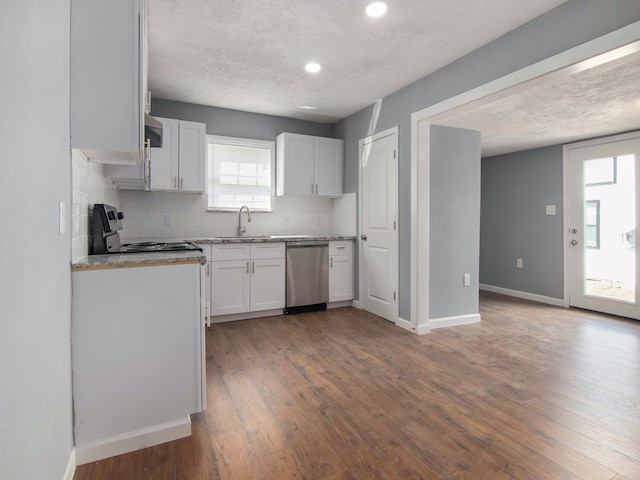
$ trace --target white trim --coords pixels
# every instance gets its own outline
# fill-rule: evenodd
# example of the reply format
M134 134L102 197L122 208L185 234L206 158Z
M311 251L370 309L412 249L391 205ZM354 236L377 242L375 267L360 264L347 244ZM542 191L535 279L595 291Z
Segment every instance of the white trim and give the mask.
M429 324L423 324L421 325L417 325L415 328L415 333L419 335L429 334L431 332L431 328Z
M328 309L327 310L339 308L350 307L352 302L350 300L346 300L344 301L340 301L327 303L326 308Z
M564 299L545 296L537 294L522 291L518 291L501 287L483 284L479 284L479 289L485 291L491 292L532 301L560 307L565 307Z
M352 299L351 306L354 308L362 310L360 309L362 309L360 301L354 299L353 301Z
M75 448L72 448L69 458L67 466L62 480L72 480L75 474L76 466L76 452Z
M428 250L426 254L427 258L421 260L418 248L421 239L428 240L429 226L429 184L421 179L428 178L428 138L422 139L421 130L445 114L456 113L502 98L535 85L542 84L550 79L568 75L620 58L640 50L640 21L631 24L519 70L413 113L411 117L411 176L412 180L411 193L411 256L412 260L410 293L411 303L411 321L420 329L424 323L420 316L428 317L428 285L429 273ZM427 141L427 148L422 144L421 139ZM427 249L428 244L425 240L423 248ZM567 288L565 284L565 297L567 297Z
M276 316L280 316L284 314L283 309L279 309L265 310L261 311L249 312L245 312L241 313L224 315L212 316L210 318L210 323L221 323L233 321L252 319L266 317Z
M191 436L191 422L188 415L184 420L180 420L110 437L81 446L76 445L76 456L77 464L80 465L160 444L186 437Z
M416 333L416 325L415 325L411 322L407 320L402 318L398 318L395 324L399 327L412 332L412 333Z
M358 220L358 236L362 231L362 166L363 150L364 146L378 140L394 135L396 136L396 150L398 153L396 160L396 181L399 182L399 127L395 126L359 140L358 145L358 193L357 198ZM361 242L358 246L358 288L359 298L363 298L363 251L362 253ZM389 320L395 323L399 316L399 300L395 300L395 310L393 313L393 318ZM396 221L398 221L399 203L399 188L396 188ZM396 231L396 256L399 260L399 225ZM399 268L398 268L396 281L395 282L397 295L396 298L399 299ZM362 309L362 302L358 300L358 305L356 308ZM357 242L360 237L356 237Z
M434 329L448 327L479 323L481 322L481 315L477 313L475 314L463 315L459 316L445 317L435 319L431 319L429 322L430 329Z

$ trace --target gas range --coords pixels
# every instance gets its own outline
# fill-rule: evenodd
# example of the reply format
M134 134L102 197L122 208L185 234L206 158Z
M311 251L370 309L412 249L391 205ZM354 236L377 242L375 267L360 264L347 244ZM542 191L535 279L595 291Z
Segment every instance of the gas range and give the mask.
M203 251L198 246L191 242L186 241L174 242L159 242L121 243L119 231L123 228L122 220L124 219L124 214L111 205L103 204L95 204L93 209L92 220L93 224L91 230L93 234L92 243L90 243L89 250L91 254L100 254L151 253L156 252L161 253L183 251Z

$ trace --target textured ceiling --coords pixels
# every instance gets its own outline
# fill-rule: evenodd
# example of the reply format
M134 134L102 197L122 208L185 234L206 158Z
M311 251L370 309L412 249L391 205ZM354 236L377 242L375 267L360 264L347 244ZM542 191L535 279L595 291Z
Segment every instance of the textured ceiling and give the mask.
M372 20L363 13L369 0L148 0L149 50L149 84L153 97L323 122L332 122L342 119L455 60L561 4L567 0L387 0L388 14ZM320 63L324 69L318 74L307 74L302 67L311 60ZM317 106L317 110L307 111L297 108L303 105Z
M640 129L640 92L638 80L640 76L640 52L584 71L542 84L482 106L440 119L435 124L478 130L482 132L482 155L488 156L558 144L633 130Z

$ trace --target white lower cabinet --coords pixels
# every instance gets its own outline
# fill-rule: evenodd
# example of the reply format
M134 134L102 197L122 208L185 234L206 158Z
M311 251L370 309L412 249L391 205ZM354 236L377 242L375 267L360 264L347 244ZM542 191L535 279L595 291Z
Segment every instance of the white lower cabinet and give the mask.
M241 313L250 311L250 289L251 285L250 266L250 260L236 260L234 261L218 261L212 262L211 275L211 284L212 288L211 301L211 315L214 316Z
M353 241L333 241L329 243L329 302L333 302L348 301L353 299Z
M211 246L211 261L209 265L211 287L210 294L210 316L220 316L285 308L285 277L286 273L285 248L285 243L258 243L256 244L215 244Z

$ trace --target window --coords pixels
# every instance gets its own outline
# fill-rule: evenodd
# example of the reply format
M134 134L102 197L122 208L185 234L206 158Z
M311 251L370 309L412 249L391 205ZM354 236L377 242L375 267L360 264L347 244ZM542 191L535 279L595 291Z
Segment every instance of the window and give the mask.
M271 211L271 200L273 181L275 142L218 136L208 136L208 161L207 178L208 210L235 210L244 205L248 206L252 211Z
M586 248L595 249L600 249L600 200L587 200L585 203L585 244Z

